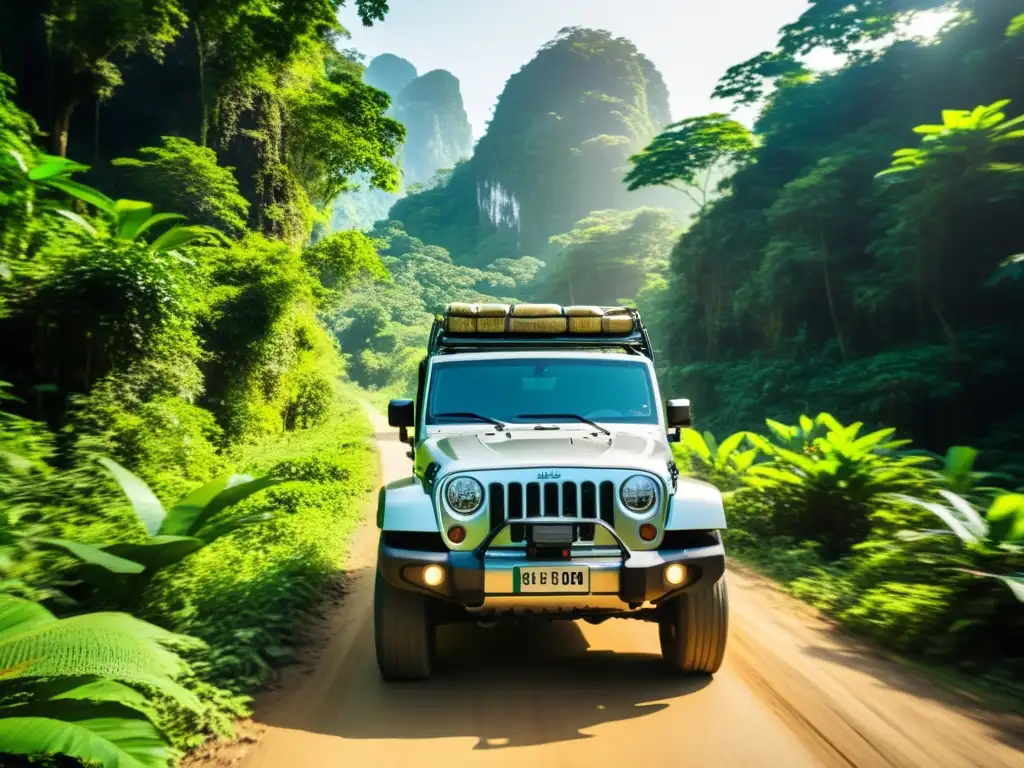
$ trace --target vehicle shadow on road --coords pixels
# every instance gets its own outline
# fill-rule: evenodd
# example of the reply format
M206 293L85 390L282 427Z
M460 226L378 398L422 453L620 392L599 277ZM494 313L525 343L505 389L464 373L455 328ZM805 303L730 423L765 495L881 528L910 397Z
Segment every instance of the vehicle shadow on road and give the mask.
M711 678L683 678L673 675L656 655L590 650L581 629L570 621L484 629L475 625L446 626L439 629L437 666L432 680L412 683L383 683L378 677L371 644L365 662L372 666L373 684L367 685L360 706L346 706L344 716L333 720L326 730L334 735L352 739L423 739L445 737L476 737L475 749L498 749L591 738L582 731L605 723L643 717L667 708L666 700L696 692L707 685Z

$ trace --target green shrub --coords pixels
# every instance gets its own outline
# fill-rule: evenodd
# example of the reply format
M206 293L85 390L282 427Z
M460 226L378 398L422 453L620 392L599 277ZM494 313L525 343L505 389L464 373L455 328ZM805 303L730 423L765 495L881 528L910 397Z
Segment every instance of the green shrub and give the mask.
M235 448L230 457L235 466L256 475L272 474L287 481L239 505L238 515L251 516L272 512L274 517L240 533L227 535L158 576L150 593L147 617L205 640L211 649L191 658L203 681L235 691L248 691L270 678L273 663L286 660L303 637L303 630L338 568L348 534L362 521L365 501L376 481L376 460L366 416L358 403L335 398L325 424L245 443Z
M234 169L218 165L216 153L207 147L201 147L182 137L164 136L159 147L144 147L137 151L141 158L117 158L112 161L113 166L123 170L113 174L113 185L128 195L152 201L161 209L179 212L195 222L221 228L234 234L244 232L250 204L239 192L239 185L233 174Z
M841 620L852 628L883 641L899 650L915 650L927 646L932 634L946 630L950 623L949 608L955 590L947 586L928 584L912 584L887 581L871 588L859 596L855 604L840 614Z

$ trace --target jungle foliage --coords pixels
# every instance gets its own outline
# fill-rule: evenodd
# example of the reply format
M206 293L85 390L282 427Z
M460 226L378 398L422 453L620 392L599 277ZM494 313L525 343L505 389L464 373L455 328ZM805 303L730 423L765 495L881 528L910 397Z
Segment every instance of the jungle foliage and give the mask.
M730 525L726 540L733 554L752 562L845 625L889 647L963 672L1020 700L1019 682L1024 664L1018 641L1024 629L1024 498L1011 477L982 472L975 467L980 452L967 446L954 446L941 456L915 449L890 427L867 432L863 423L843 424L829 413L801 417L795 425L768 420L763 430L736 432L718 442L712 433L685 429L676 450L681 468L724 489Z
M340 387L345 361L323 321L361 279L388 277L371 240L357 232L312 233L325 207L359 174L381 188L393 188L398 172L392 161L403 127L386 116L388 97L363 83L359 62L338 50L337 2L297 3L272 11L261 2L54 2L5 2L0 13L0 266L0 763L49 765L166 766L212 735L229 735L250 694L290 657L330 583L376 471L365 416ZM383 0L358 0L365 20L380 19L388 6Z

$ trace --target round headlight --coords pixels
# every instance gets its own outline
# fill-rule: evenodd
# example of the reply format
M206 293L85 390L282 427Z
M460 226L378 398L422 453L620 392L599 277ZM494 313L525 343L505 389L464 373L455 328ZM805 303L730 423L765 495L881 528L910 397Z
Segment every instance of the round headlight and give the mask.
M621 488L620 495L623 505L630 511L636 513L644 513L652 510L657 498L657 490L655 482L650 477L636 475L626 479Z
M462 514L472 514L480 508L483 500L483 488L479 482L469 477L461 477L454 480L447 485L446 492L446 499L449 506L453 511Z

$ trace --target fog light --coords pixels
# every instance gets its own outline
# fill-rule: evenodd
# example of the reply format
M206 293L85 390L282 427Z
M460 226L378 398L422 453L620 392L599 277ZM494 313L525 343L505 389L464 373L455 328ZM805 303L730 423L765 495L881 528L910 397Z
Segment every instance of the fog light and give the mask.
M685 581L687 574L687 570L685 566L678 564L669 564L664 571L664 579L666 583L673 586L677 586L681 584Z
M422 572L422 580L427 586L436 587L442 584L445 579L445 569L436 564L426 565Z
M453 525L448 529L447 534L450 541L455 544L460 544L466 539L466 529L459 525Z
M644 523L639 528L640 537L645 541L653 541L657 536L658 532L656 526L650 523Z

